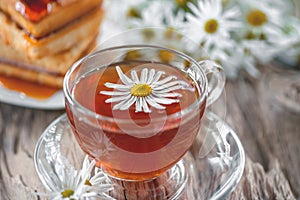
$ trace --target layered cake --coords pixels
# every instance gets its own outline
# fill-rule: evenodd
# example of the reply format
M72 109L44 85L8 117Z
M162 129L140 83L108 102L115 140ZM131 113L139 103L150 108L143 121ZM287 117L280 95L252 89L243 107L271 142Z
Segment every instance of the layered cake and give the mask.
M54 87L61 88L64 76L66 72L73 63L81 57L88 53L94 48L98 34L100 25L103 15L103 11L101 7L102 0L7 0L0 0L0 74L14 77Z

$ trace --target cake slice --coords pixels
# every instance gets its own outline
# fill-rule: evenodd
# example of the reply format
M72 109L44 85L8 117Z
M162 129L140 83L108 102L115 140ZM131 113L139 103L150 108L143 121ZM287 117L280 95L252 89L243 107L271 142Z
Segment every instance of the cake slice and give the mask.
M93 9L100 6L102 4L102 0L61 0L57 1L53 0L0 0L0 9L5 13L19 26L32 37L37 38L43 37L56 30L67 25L69 23Z
M103 11L101 7L102 0L61 0L57 1L53 0L23 0L19 1L13 0L0 0L0 74L18 78L54 87L61 88L64 76L73 63L93 50L95 46L103 16ZM31 7L37 3L41 3L48 2L47 6L52 8L45 13L36 13L35 20L29 19L32 14L28 16L19 11L17 7L13 8L13 5L17 5L27 3L32 3ZM44 26L48 28L43 30L43 34L35 34L35 31ZM51 23L47 24L48 20L53 20L54 25ZM69 10L73 8L76 10ZM59 27L56 23L60 24Z
M7 44L9 44L19 50L26 53L29 57L36 58L46 56L50 54L55 54L66 50L70 48L85 38L98 33L100 23L103 13L100 8L95 8L84 15L76 19L71 22L66 26L53 32L47 36L39 38L30 37L25 30L20 28L6 13L0 12L0 35Z
M47 56L42 58L31 60L23 54L18 51L10 46L4 44L3 40L0 39L0 74L8 76L15 77L25 80L58 88L62 88L63 80L65 74L71 65L76 61L93 50L96 44L96 37L89 37L82 41L72 48L67 51L57 54Z

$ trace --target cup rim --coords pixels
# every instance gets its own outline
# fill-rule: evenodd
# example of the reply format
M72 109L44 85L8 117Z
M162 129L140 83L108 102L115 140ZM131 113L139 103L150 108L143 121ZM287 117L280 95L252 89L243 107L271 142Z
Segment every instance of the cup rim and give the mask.
M80 103L74 98L70 92L69 83L69 78L74 71L80 66L80 64L92 57L96 56L104 52L111 51L119 49L146 48L153 49L159 49L168 51L174 53L184 59L193 62L201 72L201 76L203 80L202 90L203 89L201 94L199 99L198 99L190 105L182 110L171 114L166 117L158 117L151 120L158 121L163 120L167 121L170 119L177 118L181 116L184 116L192 112L196 108L204 102L208 95L208 82L207 77L204 71L200 66L199 62L187 55L179 51L172 49L156 45L136 44L131 45L125 45L115 46L107 48L101 49L85 56L80 59L74 63L72 65L65 75L63 82L63 91L65 98L71 105L75 105L77 110L84 114L95 118L99 120L103 120L113 122L117 119L118 124L119 123L131 121L131 119L128 119L111 117L99 114L87 108ZM143 119L134 120L138 122L143 122Z

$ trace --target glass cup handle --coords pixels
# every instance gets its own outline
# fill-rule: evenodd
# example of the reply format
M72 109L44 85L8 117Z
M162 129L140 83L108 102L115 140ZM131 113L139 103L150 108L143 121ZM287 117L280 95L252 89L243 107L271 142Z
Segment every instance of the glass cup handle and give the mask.
M223 68L219 65L213 61L209 60L204 60L199 62L199 65L202 66L205 71L206 76L208 80L208 91L207 106L209 106L218 99L222 92L224 88L225 84L225 74Z

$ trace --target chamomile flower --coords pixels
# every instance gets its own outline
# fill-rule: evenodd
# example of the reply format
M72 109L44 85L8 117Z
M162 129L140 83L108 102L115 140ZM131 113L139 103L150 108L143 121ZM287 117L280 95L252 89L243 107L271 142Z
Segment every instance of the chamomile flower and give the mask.
M69 200L74 199L76 200L84 198L86 192L83 187L84 183L81 179L80 181L80 175L77 170L72 169L67 170L69 171L65 171L63 178L59 180L61 182L55 181L57 182L53 183L54 187L50 188L53 189L47 194L44 195L50 198L48 199L57 200L63 200L61 199ZM90 193L94 195L96 194L92 193ZM41 194L39 195L43 195L45 194Z
M90 162L88 156L86 156L83 163L80 175L82 180L86 180L85 181L86 188L89 194L93 193L93 197L94 196L100 197L103 200L114 200L106 193L112 190L112 184L107 175L102 172L99 168L95 167L95 159ZM92 176L92 173L92 169L94 169L94 172Z
M256 53L252 53L254 45L250 45L246 43L245 44L241 43L236 43L232 41L229 47L230 48L221 49L220 47L216 47L210 50L209 52L210 58L221 64L224 70L227 77L233 79L237 77L240 70L243 69L253 76L254 77L258 77L259 73L255 66L256 64L256 60L254 54Z
M209 55L212 60L214 60L222 65L223 68L227 77L232 78L236 78L238 74L238 72L242 66L241 63L242 56L237 54L236 51L232 50L235 49L235 50L239 47L235 46L233 48L227 49L214 48L210 50Z
M295 6L292 0L265 0L266 4L267 2L268 4L276 9L278 9L285 14L289 14L293 12L294 8L292 7Z
M288 19L287 17L287 22L280 33L279 33L274 37L274 41L277 43L286 50L289 48L291 49L295 47L300 45L300 19L299 19L295 17L289 17Z
M179 99L182 95L179 93L173 91L181 89L185 89L194 90L188 86L190 85L184 81L176 80L176 76L168 76L162 79L160 78L166 73L162 71L155 72L154 68L149 70L145 67L141 72L141 76L139 80L138 75L135 70L131 70L131 79L124 74L119 66L116 66L116 70L118 74L120 79L123 84L110 83L110 82L105 83L105 87L114 89L114 91L100 91L101 94L112 96L105 101L107 103L112 103L119 102L113 106L113 110L128 110L135 102L135 112L141 112L150 113L151 111L149 105L154 108L159 109L165 109L165 105L171 104L179 102Z
M257 40L245 40L240 44L244 49L245 52L248 52L254 56L256 60L263 64L269 62L273 58L279 53L281 49L277 48L276 48L275 44L271 44L265 41Z
M128 23L132 25L130 28L145 28L139 36L134 36L131 43L143 43L163 46L183 52L192 55L190 52L204 52L200 59L207 54L213 54L217 61L221 61L226 71L226 65L230 66L233 63L224 58L233 59L235 64L239 59L236 55L246 57L241 61L242 67L235 65L228 70L229 77L233 77L239 69L244 68L252 74L258 74L255 67L257 61L265 63L278 56L278 52L281 51L280 56L288 54L294 60L298 60L300 49L299 40L296 34L291 34L286 32L286 24L290 23L291 16L295 14L291 0L222 0L172 0L167 1L153 0L149 1L141 0L134 5L140 16L130 18ZM159 27L166 28L167 35L171 36L171 41L162 34L146 28L147 27ZM168 31L168 29L180 32L184 37L177 38L173 37L172 31ZM237 47L231 48L232 41L239 45ZM192 45L189 45L191 40L193 40ZM136 12L129 12L135 15ZM169 56L163 55L164 58Z
M188 5L192 13L193 14L187 13L186 18L187 18L187 22L183 31L192 39L199 44L203 44L205 49L209 49L218 43L218 46L223 46L223 41L230 39L230 33L238 28L241 28L241 23L236 20L240 17L240 13L237 7L233 7L223 10L221 0L205 0L203 1L198 1L197 7L190 3Z
M118 24L118 26L120 26L124 28L128 28L130 27L130 23L132 19L139 18L141 17L140 9L140 5L142 5L147 1L145 0L139 0L138 2L135 0L111 0L109 1L104 1L104 5L106 12L106 20L104 21L108 20Z
M140 17L130 18L132 19L128 20L129 27L140 29L140 34L128 35L128 38L126 38L130 44L134 43L134 44L138 43L149 44L155 44L161 37L160 32L155 30L155 28L163 28L167 26L166 23L177 23L177 17L173 17L173 14L169 13L173 11L173 4L169 1L152 1L145 4L140 10ZM141 6L141 2L137 7Z
M294 17L290 17L289 19L288 17L287 23L283 29L282 32L278 33L273 39L283 52L278 55L281 60L286 63L290 66L296 66L297 63L299 63L300 55L300 21L299 19Z
M260 73L256 67L257 61L255 58L255 57L252 52L253 48L252 51L247 44L244 44L243 46L243 43L238 45L240 46L235 50L236 56L238 56L241 58L240 62L241 60L240 64L244 70L245 69L252 77L258 77Z
M246 39L267 39L268 35L279 31L280 27L283 26L283 11L281 11L273 6L265 2L260 1L256 0L249 0L247 1L239 1L240 3L240 7L243 14L243 20L245 24L244 34L245 34Z
M105 193L112 189L112 186L108 184L108 180L101 170L96 171L92 177L91 172L95 165L95 161L89 162L87 155L80 171L75 170L74 167L70 167L66 166L64 169L62 174L60 174L58 179L55 179L55 182L51 183L51 191L47 194L38 194L42 196L46 196L52 200L92 200L96 199L100 197L103 199L113 199Z
M164 14L166 10L172 10L173 4L169 1L152 1L152 3L147 5L147 7L143 9L141 13L141 17L139 18L132 19L132 23L133 27L139 28L144 27L165 27L164 18Z
M184 20L185 16L185 13L181 11L179 11L175 14L173 10L170 9L164 12L164 14L165 22L167 27L170 28L175 29L173 30L181 29L179 28L183 27L183 23L185 19Z

